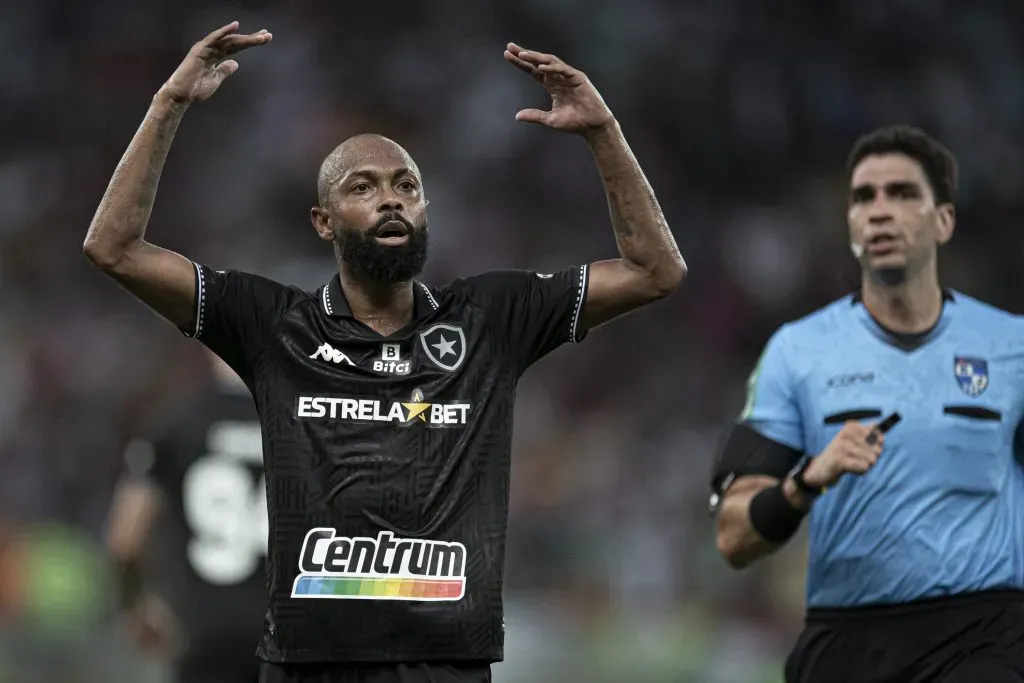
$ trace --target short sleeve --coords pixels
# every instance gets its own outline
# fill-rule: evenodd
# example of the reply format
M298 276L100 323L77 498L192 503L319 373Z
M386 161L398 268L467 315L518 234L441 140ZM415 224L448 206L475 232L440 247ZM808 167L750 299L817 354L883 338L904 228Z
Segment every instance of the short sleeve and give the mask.
M550 274L521 270L505 270L488 272L465 280L471 298L485 309L492 327L506 339L518 372L522 373L532 364L566 342L579 343L587 334L580 324L580 318L587 291L589 270L588 265L580 265Z
M801 414L796 396L792 370L790 365L787 328L783 327L771 337L748 381L747 397L740 421L767 438L799 451L805 451L805 442Z
M185 335L196 338L225 361L244 379L250 378L255 360L261 350L269 332L287 307L289 288L266 278L234 270L218 271L201 264L194 264L196 273L196 291L195 320L191 330L181 330Z

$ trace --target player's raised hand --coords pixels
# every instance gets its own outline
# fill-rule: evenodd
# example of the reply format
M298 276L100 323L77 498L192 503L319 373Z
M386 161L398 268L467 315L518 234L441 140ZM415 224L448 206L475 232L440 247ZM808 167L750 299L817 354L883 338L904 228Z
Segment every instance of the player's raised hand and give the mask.
M214 31L198 42L192 47L185 58L160 90L178 104L204 101L213 95L224 80L238 69L238 62L228 57L245 49L269 43L272 39L272 34L265 29L252 34L236 34L239 23L235 21Z
M874 466L881 454L884 445L885 435L874 426L848 421L823 451L811 461L804 474L804 481L812 486L824 488L833 486L844 473L864 474Z
M517 113L516 120L540 124L556 130L579 133L585 133L605 127L614 122L614 116L595 87L583 72L570 66L554 55L527 50L514 43L509 43L504 53L504 58L519 69L529 74L542 85L551 97L553 107L548 111L537 109L525 109Z

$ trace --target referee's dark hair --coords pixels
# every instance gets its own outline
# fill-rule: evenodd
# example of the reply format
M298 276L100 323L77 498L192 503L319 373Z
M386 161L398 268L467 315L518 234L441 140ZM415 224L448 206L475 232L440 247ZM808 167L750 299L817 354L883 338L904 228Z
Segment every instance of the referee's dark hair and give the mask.
M956 158L948 148L920 129L905 125L895 125L877 129L858 138L854 144L847 160L846 168L847 178L851 178L854 169L867 156L896 153L906 155L919 163L930 185L937 204L953 204L958 182L958 166Z

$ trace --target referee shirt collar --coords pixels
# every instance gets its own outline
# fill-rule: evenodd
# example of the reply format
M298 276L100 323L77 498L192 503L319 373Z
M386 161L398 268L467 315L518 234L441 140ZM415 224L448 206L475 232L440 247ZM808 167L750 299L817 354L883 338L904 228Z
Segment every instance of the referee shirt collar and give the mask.
M340 275L336 273L320 290L320 308L328 316L354 318L340 284ZM413 281L414 308L413 313L414 321L426 316L438 309L438 302L433 294L426 285L419 281Z
M956 299L953 291L944 287L941 289L943 303L956 303ZM851 299L851 305L855 305L863 303L863 297L862 290L858 289L853 292Z

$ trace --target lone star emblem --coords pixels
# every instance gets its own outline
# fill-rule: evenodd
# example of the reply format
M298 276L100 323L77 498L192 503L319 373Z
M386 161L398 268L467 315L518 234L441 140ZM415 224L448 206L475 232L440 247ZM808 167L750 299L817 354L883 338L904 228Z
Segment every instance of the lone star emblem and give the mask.
M419 334L421 345L424 352L428 359L438 367L449 372L454 371L460 367L466 357L466 338L462 329L455 325L443 323L437 323Z

